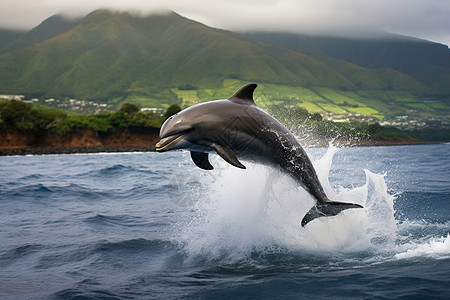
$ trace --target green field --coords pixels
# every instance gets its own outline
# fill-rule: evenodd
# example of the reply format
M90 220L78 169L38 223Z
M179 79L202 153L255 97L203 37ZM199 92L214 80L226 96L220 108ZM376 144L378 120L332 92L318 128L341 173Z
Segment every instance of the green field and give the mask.
M340 114L345 115L343 114L348 114L348 108L344 108L340 106L334 104L328 103L324 104L319 105L325 110L328 112L331 112L335 114Z
M398 115L403 115L412 111L418 116L428 117L432 114L440 115L443 119L448 119L448 107L445 103L437 101L423 101L421 95L415 95L411 92L403 91L369 90L344 90L321 87L313 87L309 88L274 84L260 83L254 94L255 101L260 107L267 109L273 105L297 106L304 108L311 113L319 113L323 115L331 115L335 118L345 118L349 115L379 119L391 119ZM130 95L120 103L128 102L136 104L142 107L155 107L166 108L172 103L177 103L184 108L202 102L228 98L241 87L249 82L236 79L225 79L221 85L216 87L207 86L195 87L188 89L175 87L161 93L168 95L167 100L162 103L157 97L153 98L146 95Z

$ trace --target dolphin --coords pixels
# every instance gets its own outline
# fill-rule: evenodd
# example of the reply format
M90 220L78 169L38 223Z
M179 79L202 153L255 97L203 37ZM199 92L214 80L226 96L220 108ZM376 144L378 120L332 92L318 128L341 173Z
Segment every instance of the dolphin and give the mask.
M161 152L178 149L190 150L192 160L200 168L207 170L213 170L212 166L208 159L209 153L216 153L227 162L234 166L242 169L246 168L241 161L252 161L277 168L293 178L297 183L314 197L316 204L306 213L301 222L302 227L318 217L334 216L344 210L363 207L359 204L330 201L325 193L310 159L293 134L282 124L255 104L252 94L258 85L253 83L244 86L227 99L211 101L192 106L168 118L163 124L160 130L160 140L156 146L156 151Z

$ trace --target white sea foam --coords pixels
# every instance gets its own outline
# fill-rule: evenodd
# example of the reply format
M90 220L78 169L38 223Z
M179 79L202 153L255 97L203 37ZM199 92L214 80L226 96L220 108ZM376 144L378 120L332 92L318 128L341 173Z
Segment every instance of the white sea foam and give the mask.
M450 233L445 237L437 238L433 238L427 242L419 243L420 244L415 243L411 243L406 246L411 248L403 252L398 253L394 257L397 259L406 259L418 257L428 257L440 259L450 259Z

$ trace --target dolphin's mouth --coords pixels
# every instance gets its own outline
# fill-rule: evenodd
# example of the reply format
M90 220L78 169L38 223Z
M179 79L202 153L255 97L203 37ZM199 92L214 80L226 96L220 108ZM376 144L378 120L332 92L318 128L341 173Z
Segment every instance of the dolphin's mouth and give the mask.
M167 151L171 149L167 149L169 146L175 143L182 138L182 135L174 135L161 139L156 145L156 151L161 152Z

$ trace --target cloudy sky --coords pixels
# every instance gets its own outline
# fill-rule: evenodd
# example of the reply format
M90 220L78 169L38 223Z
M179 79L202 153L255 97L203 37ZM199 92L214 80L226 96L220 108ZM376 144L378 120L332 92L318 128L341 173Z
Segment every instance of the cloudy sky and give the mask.
M330 34L365 35L369 32L382 31L412 36L450 45L450 0L75 0L0 0L0 27L7 28L30 29L51 15L62 12L72 16L80 16L98 8L111 8L131 10L136 12L147 13L170 9L184 16L198 21L213 27L239 31L258 30L285 31L314 34Z

